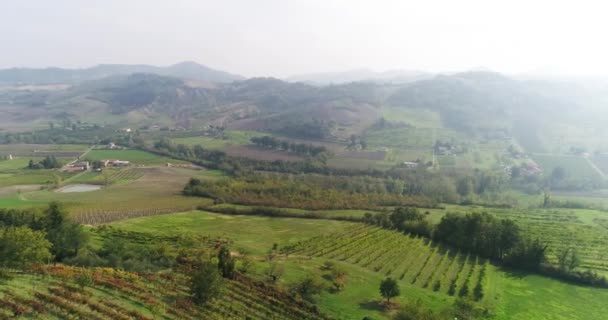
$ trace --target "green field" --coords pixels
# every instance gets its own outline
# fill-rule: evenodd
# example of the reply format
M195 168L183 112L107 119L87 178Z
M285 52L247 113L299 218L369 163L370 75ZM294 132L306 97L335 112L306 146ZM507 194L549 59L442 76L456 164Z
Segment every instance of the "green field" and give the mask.
M540 165L545 175L550 175L553 169L557 167L561 167L565 170L568 177L577 178L594 178L601 177L601 174L591 166L585 158L579 156L561 155L537 154L533 154L532 158Z
M264 254L274 243L285 244L295 242L319 235L324 232L329 232L343 228L350 224L336 221L318 220L304 220L293 218L274 219L266 217L250 216L235 216L196 211L127 220L117 222L112 225L122 229L164 235L193 233L207 235L214 237L229 237L235 240L240 247L256 254ZM236 234L234 230L240 230Z
M544 320L567 320L574 319L587 320L603 320L608 312L608 306L605 302L608 297L608 289L599 289L567 284L562 282L534 275L525 275L509 272L494 273L500 283L501 294L497 300L494 319L504 320L517 319Z
M479 301L485 298L493 301L494 297L475 297L472 289L479 284L483 287L488 280L480 275L481 270L488 268L488 262L470 255L464 255L433 243L424 238L409 237L397 232L366 226L360 225L343 232L338 232L314 238L300 244L295 248L293 254L320 257L357 265L382 275L391 277L417 287L452 296L464 296Z
M0 171L13 170L23 169L27 167L28 164L30 159L24 158L14 158L16 159L8 160L0 160Z
M0 187L16 185L46 185L55 184L60 182L64 179L68 178L71 174L59 172L55 170L20 170L22 171L7 173L0 173Z
M225 132L226 137L224 139L202 136L182 138L173 138L172 141L176 144L183 144L189 146L200 145L207 149L221 149L228 146L241 145L247 145L251 143L250 138L264 136L270 134L252 131L240 131L232 130Z
M20 194L14 194L6 196L0 196L0 208L17 208L40 207L48 206L48 202L44 201L35 201L27 200L23 199Z
M105 185L106 177L109 184L100 190L87 192L67 193L57 192L49 185L42 189L36 186L25 187L21 186L29 181L23 173L0 180L5 183L10 182L7 186L0 185L0 206L7 208L39 206L43 206L52 201L58 201L62 203L77 221L87 224L95 224L133 217L190 210L211 204L211 199L181 196L181 190L190 177L197 177L203 179L217 179L224 174L213 170L196 170L180 168L151 167L153 168L128 167L107 169L102 173L84 173L62 180L65 184L88 183ZM36 179L49 178L45 176L36 176ZM57 174L57 171L49 171L49 174ZM32 182L38 181L30 177Z
M360 225L346 222L289 218L277 218L223 215L199 211L134 219L112 223L114 227L124 230L163 235L178 234L197 234L215 237L227 237L234 240L234 248L260 256L258 268L262 273L265 267L261 258L275 243L281 246L293 244L323 235L344 232ZM319 302L321 310L340 319L359 319L367 315L384 319L387 315L379 310L375 302L379 299L377 286L383 278L382 274L377 273L356 265L344 263L349 273L349 279L345 290L337 294L323 293ZM297 255L280 261L285 265L285 273L282 284L287 285L312 272L321 275L320 265L328 259L301 257ZM452 299L448 296L444 297L432 291L408 285L404 279L401 284L406 287L402 301L406 298L421 298L430 305L439 308Z
M385 119L390 122L403 122L418 128L441 128L442 125L439 113L425 109L394 107L383 107L382 114Z
M320 267L328 258L345 267L349 275L346 289L339 293L324 293L318 298L321 310L340 319L361 319L364 315L384 320L388 315L376 307L378 282L388 274L398 278L405 274L399 281L403 294L399 301L421 299L431 308L439 310L451 304L455 297L449 294L449 285L456 278L456 297L466 282L470 288L480 280L480 269L486 267L485 277L481 279L484 290L482 304L488 308L494 319L525 319L538 320L561 319L601 319L608 308L604 302L608 297L608 290L574 286L539 276L518 274L500 269L474 257L459 255L410 237L391 231L382 230L357 224L322 220L274 218L243 216L226 216L205 212L196 211L170 215L141 218L116 222L114 226L121 229L156 234L198 234L233 238L235 248L262 255L275 243L280 245L300 243L288 258L283 258L286 272L282 280L287 284L300 278L309 273L323 274ZM258 269L264 270L263 261L259 261ZM467 294L472 294L472 288L468 289Z
M0 152L16 152L23 151L30 152L41 151L45 151L52 152L50 151L67 152L84 152L88 147L87 145L67 144L9 144L7 145L0 145Z
M91 150L84 158L89 161L106 160L119 160L128 161L138 165L162 165L168 163L181 163L182 161L175 160L163 157L144 151L131 149L117 150L111 150L98 149L94 150Z
M435 129L420 128L413 128L405 127L403 128L385 129L369 131L366 136L368 144L373 148L387 147L390 148L406 150L430 150L435 142L434 135Z

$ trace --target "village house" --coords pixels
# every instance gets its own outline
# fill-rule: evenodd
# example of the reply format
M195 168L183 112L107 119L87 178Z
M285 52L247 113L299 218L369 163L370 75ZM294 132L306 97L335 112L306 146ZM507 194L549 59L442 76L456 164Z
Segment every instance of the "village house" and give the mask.
M402 166L406 168L411 168L409 169L417 168L419 164L420 163L416 162L404 161L403 163L402 161Z
M130 164L130 162L129 161L119 160L102 160L102 163L104 167L120 167L129 166Z
M533 161L530 161L526 163L526 164L522 166L523 172L524 175L529 176L538 175L542 173L542 169L537 163Z
M66 170L70 172L86 171L89 170L90 166L89 162L87 161L79 161L72 163L67 166Z

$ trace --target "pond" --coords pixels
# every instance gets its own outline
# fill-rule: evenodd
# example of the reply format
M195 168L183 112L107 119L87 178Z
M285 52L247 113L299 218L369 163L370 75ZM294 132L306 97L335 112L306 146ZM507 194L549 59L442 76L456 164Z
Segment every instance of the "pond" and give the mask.
M101 185L81 184L76 184L72 185L69 185L56 190L58 192L65 193L80 192L84 192L95 191L101 189L102 187Z

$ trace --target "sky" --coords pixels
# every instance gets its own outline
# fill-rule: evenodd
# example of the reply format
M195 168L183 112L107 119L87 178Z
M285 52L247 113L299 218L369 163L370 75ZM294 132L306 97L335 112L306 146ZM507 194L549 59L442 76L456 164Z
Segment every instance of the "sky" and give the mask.
M193 61L218 69L247 76L266 76L285 77L290 75L367 68L378 71L401 69L440 72L469 70L482 67L510 74L533 72L585 75L608 74L608 44L605 33L608 29L607 6L604 1L486 0L428 0L420 1L398 0L173 0L169 1L149 0L0 0L0 68L15 67L84 67L108 63L168 65L182 61Z

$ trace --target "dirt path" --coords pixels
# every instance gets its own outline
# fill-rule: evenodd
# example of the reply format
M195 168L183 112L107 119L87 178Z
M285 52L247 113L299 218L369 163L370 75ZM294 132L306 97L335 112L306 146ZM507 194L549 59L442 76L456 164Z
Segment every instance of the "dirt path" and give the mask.
M62 170L67 170L67 167L72 164L78 161L86 156L86 154L87 154L97 146L95 145L92 146L86 150L75 159L71 161L62 167Z
M596 170L601 177L605 179L606 177L606 176L603 171L592 162L588 157L584 157L584 158L592 168Z
M93 145L85 151L75 159L62 167L61 170L63 171L67 171L68 166L82 159L92 150L97 146ZM61 187L61 185L63 185L85 173L89 171L83 171L61 182L59 187Z

